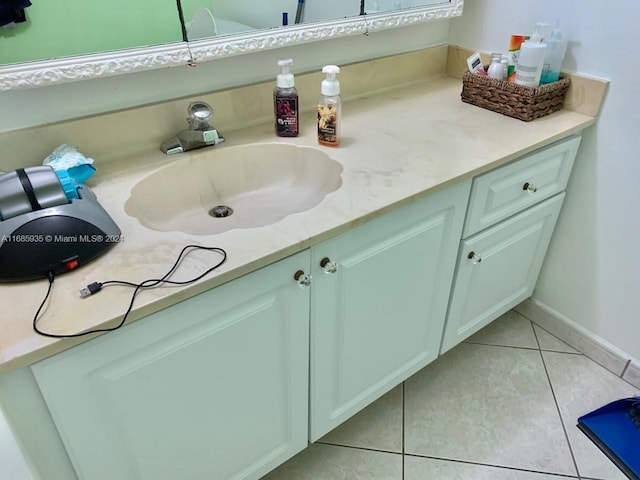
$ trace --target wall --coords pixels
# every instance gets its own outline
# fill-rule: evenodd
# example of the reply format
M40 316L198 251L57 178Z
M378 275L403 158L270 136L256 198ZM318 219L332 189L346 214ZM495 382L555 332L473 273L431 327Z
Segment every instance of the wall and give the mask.
M555 24L556 20L570 42L564 70L606 78L612 81L597 125L585 132L564 206L545 265L534 294L535 299L586 330L640 360L640 335L638 308L635 303L640 287L640 249L638 219L640 164L638 153L640 146L640 107L634 81L640 74L638 63L633 60L637 55L637 20L640 16L640 4L635 0L621 0L615 3L592 0L538 0L534 2L514 2L510 0L472 0L465 3L463 17L451 21L450 43L470 48L491 51L505 51L510 33L531 33L536 20Z

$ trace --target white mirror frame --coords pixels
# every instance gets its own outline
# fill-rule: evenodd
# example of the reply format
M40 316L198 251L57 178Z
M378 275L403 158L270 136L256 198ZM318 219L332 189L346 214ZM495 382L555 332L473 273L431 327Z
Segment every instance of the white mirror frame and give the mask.
M464 0L451 0L447 3L314 23L302 24L187 42L179 42L157 46L144 47L108 52L41 61L13 64L0 67L0 91L41 87L62 83L170 67L196 64L221 58L351 35L365 34L398 27L451 18L462 15Z

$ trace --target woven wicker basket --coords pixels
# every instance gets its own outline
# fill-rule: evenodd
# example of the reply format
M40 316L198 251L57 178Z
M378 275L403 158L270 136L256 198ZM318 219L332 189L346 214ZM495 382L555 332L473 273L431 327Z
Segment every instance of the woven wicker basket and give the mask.
M461 95L462 101L525 121L531 121L561 109L570 83L569 77L563 77L559 81L536 87L528 87L476 74L466 71L463 76L463 87Z

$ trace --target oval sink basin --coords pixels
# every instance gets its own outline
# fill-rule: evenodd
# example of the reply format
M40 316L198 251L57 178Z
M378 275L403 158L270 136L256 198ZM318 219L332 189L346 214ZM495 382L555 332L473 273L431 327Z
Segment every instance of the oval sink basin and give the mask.
M125 204L125 211L150 229L161 231L178 231L199 235L215 234L237 228L255 228L272 224L292 214L308 210L319 204L327 194L338 189L341 185L342 166L322 151L314 148L275 143L205 149L189 156L179 159L144 178L134 186Z

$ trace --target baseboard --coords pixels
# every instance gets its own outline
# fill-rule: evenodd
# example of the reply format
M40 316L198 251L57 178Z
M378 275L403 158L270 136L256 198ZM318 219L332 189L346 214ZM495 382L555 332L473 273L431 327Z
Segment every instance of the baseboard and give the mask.
M605 368L634 386L640 389L640 362L623 351L607 342L603 339L585 329L573 321L535 299L530 298L513 308L514 310L554 335L569 345Z

